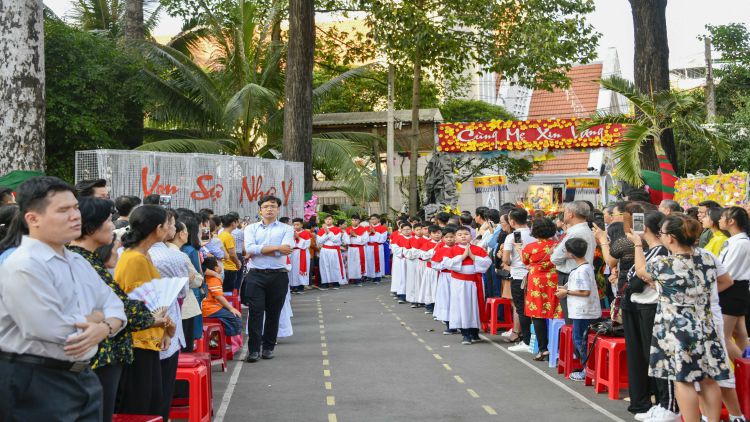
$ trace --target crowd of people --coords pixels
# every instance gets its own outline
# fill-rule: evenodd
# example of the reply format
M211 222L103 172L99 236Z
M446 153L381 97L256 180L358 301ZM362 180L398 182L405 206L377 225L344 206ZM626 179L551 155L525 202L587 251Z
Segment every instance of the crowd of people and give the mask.
M606 315L617 315L624 329L630 402L627 409L640 421L717 421L723 401L733 422L744 421L734 386L733 363L748 346L748 312L750 308L750 223L747 210L706 201L684 211L674 200L654 206L638 191L600 210L584 200L565 203L561 213L530 212L514 204L457 215L440 212L427 221L403 215L390 224L379 214L342 221L279 217L282 201L270 195L260 199L257 223L232 212L218 217L212 211L165 207L159 196L122 196L110 201L105 180L84 181L73 187L54 177L37 177L19 185L15 196L0 188L0 300L0 369L12 382L0 385L2 420L42 420L52 414L75 414L79 420L110 420L113 413L152 414L168 419L172 398L185 393L175 381L179 352L190 352L203 331L203 318L218 318L229 337L243 337L242 313L227 297L239 295L247 309L247 362L271 359L279 336L291 335L290 297L314 288L321 290L380 283L390 274L393 300L424 312L445 325L443 335L461 334L461 343L468 346L482 341L478 333L486 322L485 297L502 297L512 300L514 326L500 336L514 353L530 352L533 337L539 350L530 358L539 361L550 359L548 320L562 318L571 324L575 355L585 362L589 327ZM154 278L184 278L184 289L164 314L156 315L128 294ZM40 388L21 390L12 387L32 380L40 380ZM586 375L581 371L569 374L572 381L583 381Z
M635 190L626 200L598 209L585 200L565 203L563 212L547 215L539 210L532 215L525 209L508 203L497 210L480 207L473 216L466 212L460 216L439 213L429 222L403 217L390 239L393 261L391 292L398 303L410 303L412 308L422 308L445 325L445 335L462 333L462 344L469 345L481 341L477 333L489 316L484 315L484 297L502 296L512 300L515 326L500 336L505 341L516 344L507 348L515 353L531 352L532 326L538 349L532 360L549 359L547 319L563 318L571 324L575 355L586 362L589 325L602 319L604 309L617 314L624 330L630 402L627 409L640 421L718 421L723 401L733 422L744 421L734 386L733 363L749 345L747 319L750 308L750 247L748 210L735 206L725 208L709 200L685 211L671 199L652 206L645 192ZM572 381L584 381L584 370L569 374ZM634 223L634 214L642 224Z
M145 197L122 196L110 201L106 180L81 181L74 187L54 177L36 177L21 184L15 193L0 189L0 298L0 371L5 379L0 385L0 420L51 420L110 421L114 413L157 415L168 421L173 396L186 397L188 386L175 384L179 353L193 351L194 341L203 335L203 318L215 318L223 324L226 336L242 339L242 312L226 298L242 293L242 302L251 305L247 324L249 361L257 361L263 347L262 358L271 360L278 336L291 336L288 265L293 230L289 225L279 231L289 245L281 246L282 239L244 239L258 234L250 228L276 222L280 199L268 196L261 199L261 214L270 214L258 223L241 227L238 213L217 216L210 210L173 209L162 206L158 194ZM184 280L183 289L164 314L151 311L144 302L130 298L127 294L147 283L164 277ZM261 279L270 276L284 279L270 288L276 295L268 298Z

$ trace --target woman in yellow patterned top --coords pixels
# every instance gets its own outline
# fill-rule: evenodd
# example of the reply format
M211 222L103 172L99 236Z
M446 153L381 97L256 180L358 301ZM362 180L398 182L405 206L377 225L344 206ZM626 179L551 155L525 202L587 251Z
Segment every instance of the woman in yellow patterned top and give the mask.
M704 229L710 229L712 233L712 237L711 238L704 248L713 254L718 258L722 247L729 237L725 231L720 230L719 221L724 210L723 208L708 208L701 222Z
M165 326L150 328L133 333L134 361L124 367L119 388L117 413L159 415L163 401L161 369L159 351L168 348L175 331L174 322L167 320ZM122 237L122 243L125 250L121 255L115 270L115 279L124 292L128 293L143 284L162 277L151 261L148 251L154 243L163 241L167 233L165 226L168 214L162 207L151 205L145 205L135 209L130 215L129 220L130 224L129 229Z

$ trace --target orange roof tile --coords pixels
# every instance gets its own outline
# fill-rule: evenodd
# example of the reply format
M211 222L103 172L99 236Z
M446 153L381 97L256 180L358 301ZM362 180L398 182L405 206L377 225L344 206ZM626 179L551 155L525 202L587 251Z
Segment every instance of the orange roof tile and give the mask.
M571 151L569 152L547 161L542 162L539 168L533 171L534 174L565 174L565 175L586 173L588 168L589 156L589 152L585 151Z
M564 90L556 89L552 92L541 90L534 90L531 100L527 119L585 117L596 111L600 87L596 80L601 79L603 66L599 63L573 67L567 74L571 81L571 88Z

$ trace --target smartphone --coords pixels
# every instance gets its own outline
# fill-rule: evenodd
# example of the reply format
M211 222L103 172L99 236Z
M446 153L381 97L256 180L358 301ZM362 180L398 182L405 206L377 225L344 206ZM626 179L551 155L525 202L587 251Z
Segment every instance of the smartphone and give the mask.
M516 244L522 243L522 237L520 232L518 231L514 231L516 232L513 232L514 239L514 243L518 243Z
M632 228L633 232L639 234L643 234L645 230L644 215L643 213L633 213L632 216Z
M167 195L160 195L159 198L159 205L165 208L171 208L171 205L172 197Z

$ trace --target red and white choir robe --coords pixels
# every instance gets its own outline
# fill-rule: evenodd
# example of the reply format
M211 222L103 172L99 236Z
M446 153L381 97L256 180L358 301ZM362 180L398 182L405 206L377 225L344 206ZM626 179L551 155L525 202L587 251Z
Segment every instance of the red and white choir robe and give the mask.
M317 243L320 247L319 258L319 268L321 279L321 283L334 283L347 284L342 254L341 253L341 247L343 239L343 231L339 228L334 226L329 228L329 233L326 233L324 229L320 229L317 234Z
M312 234L307 230L301 230L298 234L300 238L295 240L295 244L291 256L290 287L304 286L309 285L310 258L310 253L309 249L311 245Z
M388 229L384 226L379 224L374 226L369 227L369 236L368 243L365 249L366 264L365 267L365 277L372 278L381 278L385 273L385 265L384 244L388 238Z
M349 280L361 280L365 273L365 248L369 238L368 232L367 228L360 225L356 228L351 226L347 228L344 234L344 243L348 245L347 256L347 272Z
M391 244L392 248L392 275L391 290L399 295L404 295L406 286L405 280L406 278L406 264L405 251L408 250L409 243L411 236L407 237L399 234Z
M446 260L450 257L452 257L453 247L449 247L441 243L435 250L430 262L432 269L439 271L439 276L437 282L437 288L433 312L433 316L440 321L449 321L450 298L451 272L446 266Z
M435 252L435 249L442 243L430 239L423 243L421 248L420 259L425 262L425 268L423 271L421 282L417 294L417 302L425 304L433 304L435 300L439 271L432 268L431 259Z
M409 242L409 246L405 253L406 261L406 268L405 287L406 301L412 303L418 303L417 298L417 293L421 284L421 278L426 266L424 261L420 259L421 253L421 246L425 243L425 239L422 237L412 237Z
M450 328L460 329L475 328L481 328L482 323L486 321L484 306L484 297L482 276L491 265L491 259L483 248L476 245L471 245L471 251L475 258L468 257L462 260L461 257L465 251L466 245L455 245L450 256L445 262L446 268L451 270L451 284L449 314L449 322Z

